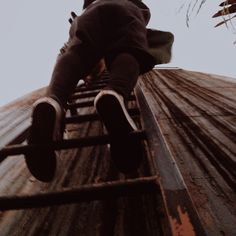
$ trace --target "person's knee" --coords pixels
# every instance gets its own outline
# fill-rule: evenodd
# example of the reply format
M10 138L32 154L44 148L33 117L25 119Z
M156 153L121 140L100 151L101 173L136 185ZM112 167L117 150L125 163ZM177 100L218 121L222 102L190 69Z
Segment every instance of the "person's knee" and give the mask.
M108 64L110 65L110 69L111 71L113 70L118 71L116 70L124 71L121 73L130 74L139 74L139 64L136 58L130 53L124 52L115 56Z

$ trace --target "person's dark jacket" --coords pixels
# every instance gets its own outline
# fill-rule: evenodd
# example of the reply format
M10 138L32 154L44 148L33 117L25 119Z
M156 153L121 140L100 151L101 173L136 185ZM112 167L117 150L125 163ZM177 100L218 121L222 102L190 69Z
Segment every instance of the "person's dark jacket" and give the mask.
M171 56L172 52L171 52L173 41L174 43L174 35L170 32L168 32L152 29L147 28L147 35L148 47L148 52L155 58L156 64L162 64L167 63L171 60ZM146 21L147 25L150 19L150 11L148 7L140 0L127 0L130 1L140 8ZM87 8L90 4L96 1L97 0L84 0L83 9Z

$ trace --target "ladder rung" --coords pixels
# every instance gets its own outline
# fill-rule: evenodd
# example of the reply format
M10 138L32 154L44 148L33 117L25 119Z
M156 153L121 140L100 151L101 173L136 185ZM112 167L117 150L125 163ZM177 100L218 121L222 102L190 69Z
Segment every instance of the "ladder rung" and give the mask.
M104 84L102 84L86 87L77 87L75 90L75 92L82 92L96 90L104 88L106 86L105 82Z
M160 191L158 180L158 176L151 176L121 181L113 181L80 186L81 187L76 188L66 189L60 191L47 193L41 193L33 195L13 196L8 196L0 197L0 211L7 210L13 210L34 208L45 207L56 205L77 203L82 202L88 202L96 200L103 200L111 198L115 198L130 195L134 195L146 193L159 193Z
M87 107L94 106L94 101L92 100L93 101L79 102L68 104L67 108L69 109L76 108L82 108ZM133 95L132 94L129 98L129 101L133 101L135 100L135 96Z
M102 79L110 79L110 75L109 72L103 72L100 77Z
M82 85L76 87L76 90L80 88L92 88L98 86L105 86L103 87L107 86L109 80L103 80L101 81L96 81L95 83L95 81L88 85L84 84L80 84Z
M65 122L66 124L73 123L79 123L93 121L100 120L100 118L98 114L96 113L92 114L78 115L77 115L69 117L66 117ZM128 112L130 116L136 116L140 115L140 112L138 108L132 108L128 109Z
M101 79L95 80L91 82L91 86L95 85L104 84L106 85L107 83L110 79L108 76L106 79ZM84 86L83 84L82 86Z
M96 91L91 91L93 92L85 93L76 93L71 96L70 99L76 99L85 98L94 97L100 92Z
M105 82L109 80L110 80L110 76L109 73L102 73L99 77L99 78L92 81L93 84L101 81L105 81Z
M68 104L67 109L78 108L89 107L94 106L94 101L88 101L84 102L81 102Z
M94 136L82 138L63 140L54 142L44 145L14 145L8 146L0 150L0 161L6 157L7 156L12 155L29 154L35 151L39 151L43 149L51 149L55 150L68 149L85 147L99 145L103 145L108 144L110 140L109 135L101 135L97 136ZM130 134L130 138L134 138L145 139L146 135L145 131L139 130L141 131L135 131Z
M95 97L99 92L100 91L91 91L93 92L85 93L77 93L73 94L70 98L72 100L78 99L85 98ZM129 100L135 100L135 96L133 95L132 94L129 98Z
M95 121L100 119L98 114L96 113L92 114L78 115L77 115L69 117L66 117L65 122L66 124L79 123L91 121Z

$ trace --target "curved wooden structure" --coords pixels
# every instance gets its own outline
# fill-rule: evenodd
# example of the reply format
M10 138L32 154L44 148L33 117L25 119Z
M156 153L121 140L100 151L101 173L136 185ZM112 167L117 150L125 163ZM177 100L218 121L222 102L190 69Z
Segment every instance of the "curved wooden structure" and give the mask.
M33 195L50 197L55 191L65 193L72 188L74 194L78 194L76 198L81 198L81 189L76 188L81 185L89 191L91 199L86 200L86 194L82 203L23 210L0 211L0 235L126 235L236 235L236 196L235 191L236 159L236 84L222 77L196 72L167 68L157 69L141 77L135 90L136 101L132 98L128 105L134 113L136 122L146 133L146 140L144 144L144 160L138 172L126 176L118 172L111 161L106 138L102 141L101 145L77 148L60 151L57 176L53 182L49 184L41 183L33 178L25 167L24 159L22 154L5 158L6 145L21 143L25 140L30 123L31 104L38 98L44 94L44 89L35 92L7 106L0 108L0 161L0 204L10 196L26 196ZM80 100L70 107L73 111L77 110L80 118L73 116L67 119L68 137L72 139L103 135L104 129L91 104L90 92L81 88L73 98ZM41 198L41 205L47 205L48 198ZM144 183L151 183L141 195ZM138 105L141 115L137 116L136 108ZM129 179L125 185L120 182ZM99 200L93 201L96 197L96 193ZM102 186L102 193L98 194ZM97 89L102 86L98 84ZM155 190L153 183L157 186ZM142 181L136 179L140 177ZM104 185L106 181L110 182Z
M143 79L139 81L139 87L158 125L160 138L162 141L161 145L166 145L168 154L173 158L173 164L177 166L182 176L207 235L232 235L236 234L236 207L235 203L236 179L236 83L227 79L227 78L201 73L182 70L158 70L146 75ZM170 190L173 190L170 168L165 169L165 163L161 160L157 158L157 164L161 173L167 171L168 173L161 174L167 178L166 183ZM171 194L180 194L175 189Z

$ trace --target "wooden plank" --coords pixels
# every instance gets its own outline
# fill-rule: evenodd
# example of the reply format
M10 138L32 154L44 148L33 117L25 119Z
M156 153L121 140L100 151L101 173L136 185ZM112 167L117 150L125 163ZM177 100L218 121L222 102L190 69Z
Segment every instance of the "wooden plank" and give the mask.
M190 196L181 174L174 159L169 150L168 146L167 146L157 121L155 117L155 105L153 102L152 97L148 96L147 88L142 83L142 86L137 86L136 91L138 101L140 108L141 115L146 118L143 120L145 129L147 133L147 139L155 160L157 164L158 170L160 174L160 186L168 217L171 230L173 235L180 235L184 236L197 235L206 235L205 231L202 226L201 222L199 219L198 214L193 204Z
M201 231L201 223L206 234L211 236L234 235L236 222L235 209L236 196L234 188L235 174L234 168L235 160L235 129L236 125L235 108L235 84L221 77L178 69L165 69L146 74L139 82L144 98L139 101L147 101L153 115L150 120L149 116L143 116L143 120L150 136L151 144L151 150L145 146L146 161L141 166L137 173L127 176L120 174L110 159L108 146L86 147L75 150L64 150L59 153L57 177L51 184L43 184L31 177L25 166L24 159L17 156L7 158L0 166L0 195L15 194L37 194L41 192L53 191L85 184L98 183L106 181L121 180L154 174L160 174L162 184L161 189L163 198L155 194L128 197L66 206L52 207L41 209L1 212L0 231L2 235L59 235L111 235L189 235L193 234L204 235ZM24 111L30 110L30 105L39 96L33 93L27 103L24 99L0 110L0 130L5 129L8 124L5 119L10 117L12 130L20 123L20 116L24 117ZM104 128L99 120L78 124L68 124L67 127L70 137L75 139L104 134ZM79 116L94 113L94 107L79 109ZM164 204L168 212L169 222L163 212ZM152 117L159 126L153 126ZM158 159L152 159L153 152ZM138 127L142 127L137 118ZM160 135L150 135L156 132ZM159 168L154 168L157 162ZM173 230L169 231L169 225Z
M31 122L30 118L31 114L31 107L35 100L36 100L40 97L45 93L45 88L43 88L22 97L11 103L0 108L0 115L1 113L0 122L0 149L9 144L22 142L25 138L26 132L29 127Z
M139 82L140 87L148 98L148 104L153 107L152 111L160 129L161 135L182 175L188 191L198 213L200 219L208 235L220 235L225 234L234 235L236 222L236 207L234 203L236 200L235 188L236 142L236 115L235 111L236 105L236 93L231 92L236 89L236 84L219 76L215 77L207 74L182 70L157 70L144 76Z
M154 193L122 197L118 199L111 199L103 201L95 201L87 203L72 204L63 206L58 206L36 209L1 212L0 225L0 231L2 236L13 235L19 235L23 236L34 235L68 235L73 236L82 235L87 236L96 235L100 236L107 235L140 235L160 236L164 234L168 236L168 225L163 215L162 202L158 195ZM0 166L0 190L1 196L27 194L25 195L59 191L68 188L75 188L81 185L105 182L106 181L123 181L127 179L153 175L151 161L146 144L144 152L146 155L142 164L137 172L128 175L120 174L111 159L109 149L107 145L102 146L81 148L72 150L66 150L59 152L58 165L55 179L50 183L46 184L36 180L31 176L26 167L24 162L24 158L17 156L13 156L6 159ZM101 121L94 121L80 124L71 124L67 126L68 134L69 138L81 138L96 135L103 135L105 131ZM85 108L79 111L79 115L93 113L93 108ZM136 118L136 123L140 127L139 119Z

